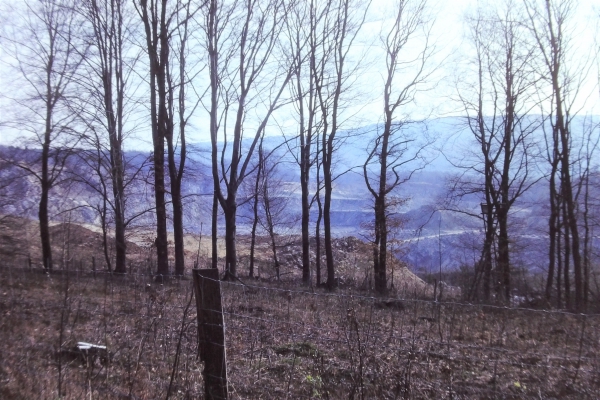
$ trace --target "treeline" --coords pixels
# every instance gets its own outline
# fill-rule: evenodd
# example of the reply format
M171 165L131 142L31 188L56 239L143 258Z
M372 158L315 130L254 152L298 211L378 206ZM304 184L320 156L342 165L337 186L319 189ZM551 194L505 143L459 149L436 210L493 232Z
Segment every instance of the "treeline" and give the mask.
M453 90L445 99L462 118L476 145L455 165L465 172L450 180L448 194L437 207L467 213L460 200L473 193L481 198L485 233L470 295L486 301L509 302L511 297L510 217L515 203L537 182L547 179L549 213L546 300L581 311L589 304L593 218L597 204L591 188L598 166L593 157L598 143L598 121L592 117L574 135L573 118L580 114L582 99L599 93L582 89L592 81L598 50L596 43L583 53L573 45L576 2L523 0L481 3L464 17L464 41L460 59L442 58L432 33L436 23L430 6L426 0L398 0L382 11L368 1L340 0L325 2L282 0L207 1L162 0L38 0L6 6L2 39L7 69L15 78L4 88L5 126L20 135L15 145L40 149L35 159L24 162L13 148L2 160L40 184L39 217L44 269L53 269L48 207L49 192L65 178L65 167L71 162L84 166L76 179L96 192L99 200L89 201L100 217L105 241L114 240L114 256L105 251L107 266L116 273L127 273L126 231L134 219L149 211L155 214L157 277L185 274L184 231L185 201L182 187L195 176L187 170L191 136L200 131L210 135L211 151L206 156L212 176L211 211L212 267L218 267L218 218L225 220L225 279L239 276L236 231L239 204L250 204L253 211L252 252L259 219L271 239L275 266L279 273L275 241L277 218L286 212L277 191L275 174L282 150L291 158L300 178L303 283L336 287L336 272L332 244L331 207L336 178L345 171L335 170L340 146L362 122L354 116L367 99L380 110L374 139L365 144L366 162L358 168L373 199L373 222L369 228L373 252L375 291L384 294L388 289L388 264L401 222L397 212L411 194L399 192L402 185L426 165L425 151L432 146L434 135L416 135L408 127L427 121L419 111L422 92L434 92L443 84ZM128 159L125 150L141 138L152 142L153 152L145 164ZM152 189L152 205L147 210L131 204L129 195L138 181ZM379 93L375 99L364 95L357 76L378 71L368 90ZM280 149L267 149L262 143L267 132L284 136ZM174 236L174 268L169 268L168 229ZM311 238L315 238L315 256L311 256ZM253 252L248 275L254 275ZM455 74L440 74L451 65ZM375 21L379 31L369 34Z

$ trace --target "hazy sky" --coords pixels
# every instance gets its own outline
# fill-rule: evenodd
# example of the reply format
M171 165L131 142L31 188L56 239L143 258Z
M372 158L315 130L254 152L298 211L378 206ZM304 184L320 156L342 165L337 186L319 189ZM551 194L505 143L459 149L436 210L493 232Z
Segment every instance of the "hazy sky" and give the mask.
M407 113L415 118L422 118L426 116L460 115L460 110L450 100L453 90L452 73L455 63L468 55L463 39L464 15L477 6L478 0L453 0L449 1L433 0L429 5L434 23L431 36L437 50L433 63L440 66L430 80L437 86L433 89L420 95L417 99L417 103L407 109ZM366 55L365 60L370 62L357 78L355 90L360 98L352 110L356 124L369 124L381 121L381 94L383 86L383 69L385 65L384 55L378 47L377 36L388 20L393 17L390 6L394 0L373 0L369 16L360 39L361 47L357 48L357 54L362 51ZM593 1L579 1L575 26L577 42L582 48L592 45L600 9ZM581 98L587 98L579 107L583 113L599 113L598 104L600 97L597 86L598 64L593 64L589 80L583 89L589 93ZM189 132L190 141L208 140L208 126L206 112L199 107ZM0 125L0 144L9 144L19 134ZM0 95L6 95L2 91L8 87L13 78L4 66L0 71ZM285 110L275 115L277 124L292 128L295 121ZM6 119L6 109L9 105L6 100L0 97L0 123ZM141 141L133 146L137 148L144 147L150 148L150 137L145 144ZM6 60L8 56L4 47L0 45L0 59ZM279 129L270 129L271 135ZM9 0L0 0L0 4L5 3Z

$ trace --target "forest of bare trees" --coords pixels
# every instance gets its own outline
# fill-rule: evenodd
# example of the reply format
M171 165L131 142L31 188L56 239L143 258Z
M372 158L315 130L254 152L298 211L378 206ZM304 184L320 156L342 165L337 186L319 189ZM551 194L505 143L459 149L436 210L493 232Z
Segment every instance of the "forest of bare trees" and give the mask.
M84 206L95 214L102 233L104 263L109 272L128 273L128 230L142 219L151 233L157 281L188 274L193 261L185 256L185 218L194 202L204 201L203 211L211 222L211 266L224 269L223 280L255 276L255 244L259 235L268 238L276 280L280 280L280 238L284 232L300 238L302 283L334 290L338 283L331 218L337 180L348 174L359 174L370 197L372 219L363 238L371 243L374 291L383 295L389 290L390 261L396 257L396 232L404 228L399 214L411 196L404 185L430 163L432 148L440 148L456 173L448 174L444 196L432 200L431 209L467 215L478 220L483 229L477 244L479 259L471 265L464 297L489 303L510 304L514 286L514 228L522 200L533 187L544 186L547 254L538 263L544 279L543 300L547 306L585 311L597 293L599 210L600 204L599 121L594 108L600 101L600 35L580 36L582 22L574 0L522 0L482 1L465 11L454 51L439 45L440 16L427 0L397 0L385 5L353 0L319 2L312 0L31 0L1 5L2 77L0 135L6 135L0 155L0 219L17 200L14 189L26 179L35 183L42 268L55 269L49 230L52 219L61 220L74 209L49 210L49 196L57 187L84 186L92 194ZM453 115L461 122L450 130L469 134L465 154L445 154L439 139L453 133L428 131L430 119ZM238 249L240 208L252 209L250 262L242 264ZM341 150L347 141L364 141L364 158L354 165L340 164ZM200 175L189 169L189 157L200 158L209 171L210 193L204 188L188 195ZM289 202L281 178L283 169L296 171L299 203ZM600 8L586 21L589 33L600 26ZM210 151L194 153L193 144L199 137L210 143ZM465 199L475 196L482 207L474 209ZM268 137L281 138L270 148Z

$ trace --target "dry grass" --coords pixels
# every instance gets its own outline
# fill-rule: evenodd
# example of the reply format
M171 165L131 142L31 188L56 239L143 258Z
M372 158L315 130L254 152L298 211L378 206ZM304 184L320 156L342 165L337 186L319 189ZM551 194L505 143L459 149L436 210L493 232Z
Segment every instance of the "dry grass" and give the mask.
M433 289L400 265L395 267L395 288L388 299L369 297L368 247L352 238L335 242L342 288L333 293L299 286L298 243L292 238L281 250L285 275L281 283L264 278L273 275L265 242L260 244L261 279L222 284L230 391L233 399L336 399L523 398L600 398L600 316L495 307L430 301ZM152 269L151 249L132 247L130 275L118 276L91 271L90 256L97 256L98 234L81 228L68 228L72 238L65 250L64 227L56 226L55 245L68 271L60 269L47 276L34 266L29 268L24 255L35 254L35 249L15 253L21 239L31 235L25 228L7 235L15 240L0 243L4 257L0 265L0 399L106 399L203 398L202 364L196 358L197 334L195 302L191 302L191 280L182 279L158 285L145 272ZM71 351L79 340L107 346L111 360L80 356ZM240 238L240 246L246 245L246 238Z
M600 394L600 317L562 313L433 302L405 298L396 302L361 296L346 289L334 293L303 291L290 283L275 284L260 282L260 286L223 283L229 380L232 398L525 398L598 398ZM171 383L171 398L203 398L202 366L196 357L196 325L194 304L186 311L191 292L191 281L183 280L161 285L150 283L150 277L135 275L120 277L76 273L47 275L22 269L3 268L0 283L2 290L0 333L3 339L0 345L0 399L165 398ZM111 354L110 363L75 357L68 351L79 341L107 345ZM179 342L181 350L172 385L171 376Z
M3 269L2 318L0 329L3 338L1 354L3 361L1 372L2 386L1 398L45 399L68 398L76 399L91 398L155 398L154 394L164 393L178 336L185 307L187 303L185 291L188 285L181 281L181 286L146 287L143 281L126 277L120 280L109 275L98 276L55 273L47 276L38 272ZM192 347L184 348L178 369L178 384L194 397L201 389L200 374L192 371L197 367L194 354L195 330L185 326L186 343ZM76 356L72 351L78 341L107 345L112 358L108 363ZM184 319L189 322L193 311Z

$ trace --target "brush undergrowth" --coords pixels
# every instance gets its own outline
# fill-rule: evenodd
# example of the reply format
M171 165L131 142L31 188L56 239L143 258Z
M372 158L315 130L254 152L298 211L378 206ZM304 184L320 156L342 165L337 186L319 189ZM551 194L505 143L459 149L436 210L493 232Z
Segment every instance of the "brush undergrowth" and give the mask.
M427 294L406 291L391 293L392 300L371 297L350 287L331 293L318 289L303 288L294 282L247 281L222 284L226 331L229 386L232 398L265 399L484 398L600 398L600 316L427 301ZM202 366L197 357L197 334L195 302L191 301L192 285L190 279L173 280L162 285L154 283L149 275L116 276L98 273L57 271L48 275L33 270L2 267L0 271L0 399L151 399L158 398L191 399L203 398ZM108 357L82 356L73 350L79 341L108 346Z

